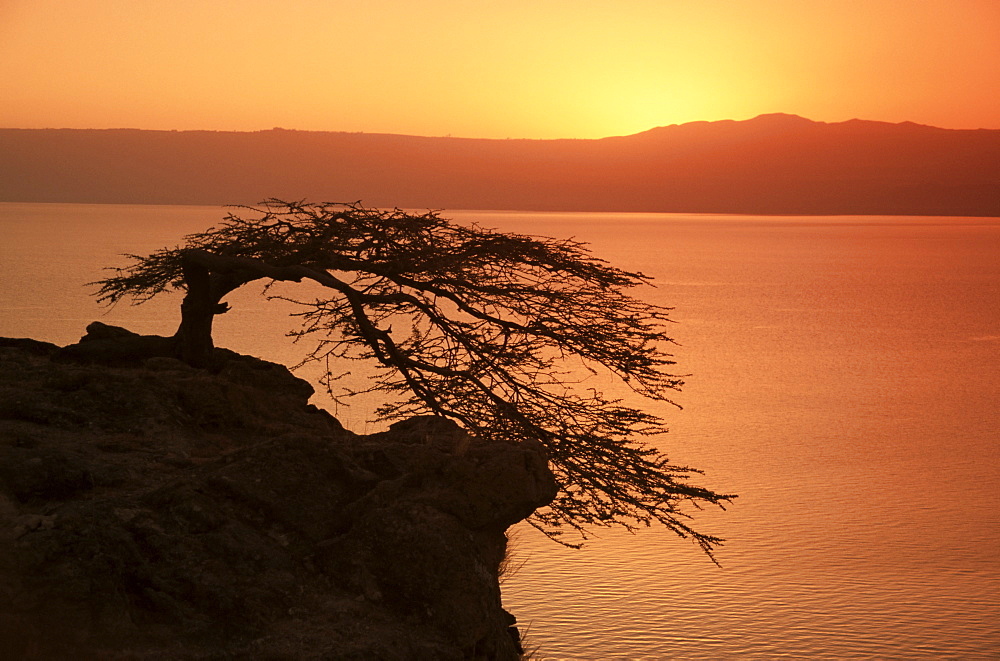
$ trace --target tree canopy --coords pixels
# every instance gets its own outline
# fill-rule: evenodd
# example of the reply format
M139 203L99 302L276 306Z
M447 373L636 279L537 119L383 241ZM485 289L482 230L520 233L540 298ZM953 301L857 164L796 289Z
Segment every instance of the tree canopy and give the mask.
M646 275L616 268L592 255L584 243L574 240L519 235L455 223L432 211L418 214L346 204L269 201L255 207L236 207L219 226L185 237L184 246L160 249L146 256L128 255L132 263L99 282L98 300L111 304L126 298L138 304L167 291L182 290L181 323L174 337L178 356L194 365L208 365L212 354L212 319L229 308L222 298L242 285L260 280L268 287L277 281L314 282L322 295L291 300L300 306L301 327L290 334L297 339L312 339L302 361L324 365L323 385L335 396L375 392L388 396L376 413L383 421L430 413L454 419L474 437L543 443L562 490L550 506L536 512L529 521L556 541L568 529L585 537L596 527L620 526L631 530L657 523L697 543L708 555L723 540L693 530L684 506L722 505L733 497L688 483L696 469L671 464L664 454L643 440L666 432L664 419L590 386L592 375L609 375L647 400L669 403L683 381L668 371L674 363L666 330L669 308L648 304L628 294L632 288L652 284ZM370 361L376 370L368 388L338 393L334 386L350 360Z

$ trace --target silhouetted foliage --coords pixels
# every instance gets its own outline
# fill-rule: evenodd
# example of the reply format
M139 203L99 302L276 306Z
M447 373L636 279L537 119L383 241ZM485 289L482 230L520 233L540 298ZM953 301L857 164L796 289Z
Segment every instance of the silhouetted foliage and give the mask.
M630 529L658 522L683 537L693 538L707 553L722 540L692 530L681 504L723 503L732 498L686 482L695 469L672 465L664 455L640 440L667 431L662 418L606 396L588 384L588 378L608 373L645 398L666 403L683 382L666 371L672 364L664 328L669 309L644 303L625 292L650 282L648 276L618 269L593 256L581 242L510 234L450 222L434 211L421 214L366 208L358 204L307 204L271 200L258 207L238 207L247 218L231 212L220 226L187 237L184 246L131 257L132 263L99 282L98 300L112 304L126 297L138 304L168 290L183 289L182 320L176 335L178 355L193 365L205 365L212 355L212 319L229 308L222 300L232 290L254 281L313 281L326 293L312 300L297 300L302 326L291 336L316 340L302 362L317 361L326 367L322 383L332 392L344 360L369 360L378 368L367 392L385 393L391 400L376 411L382 421L429 413L453 418L478 438L543 442L562 490L551 506L532 515L531 523L556 540L567 526L585 536L594 527L618 525Z

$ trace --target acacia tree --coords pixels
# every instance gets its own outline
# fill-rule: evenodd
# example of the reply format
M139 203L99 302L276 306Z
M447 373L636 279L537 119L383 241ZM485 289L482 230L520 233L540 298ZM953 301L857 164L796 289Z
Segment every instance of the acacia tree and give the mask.
M721 539L692 530L682 504L723 504L733 497L688 483L693 468L677 466L641 439L666 432L663 419L587 386L587 376L610 374L647 399L667 403L683 381L666 371L673 363L665 330L669 308L647 304L629 295L626 290L651 283L646 275L620 270L593 256L582 242L504 233L453 223L433 211L421 214L366 208L358 204L313 204L270 200L257 207L238 207L220 226L186 237L184 246L158 250L146 256L128 255L132 263L99 282L98 300L112 304L129 297L135 305L169 290L184 290L180 324L174 337L177 355L195 367L212 362L212 319L229 308L222 298L247 283L263 280L267 289L277 281L314 282L321 294L311 299L289 299L300 305L301 328L290 336L315 340L302 362L319 361L326 369L321 381L332 394L341 360L368 360L377 367L369 388L342 394L381 392L391 397L376 413L382 421L429 413L454 419L473 435L484 439L535 440L543 443L562 490L550 506L535 513L529 521L555 540L568 527L585 537L593 527L619 526L631 529L656 523L696 542L708 555Z

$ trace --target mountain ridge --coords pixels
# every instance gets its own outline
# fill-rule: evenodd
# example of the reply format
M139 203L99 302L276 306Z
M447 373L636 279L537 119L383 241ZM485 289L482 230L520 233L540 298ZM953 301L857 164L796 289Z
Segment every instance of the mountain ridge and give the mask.
M285 128L276 126L269 129L246 130L200 129L147 129L127 126L99 128L49 127L40 128L0 127L0 131L61 131L171 133L233 133L237 134L288 133L380 136L429 139L507 142L513 141L548 142L596 141L645 135L657 131L679 127L731 125L747 125L778 121L804 125L833 126L849 124L864 124L903 127L907 126L954 132L987 132L1000 130L987 128L965 129L948 128L906 120L899 122L855 118L832 122L810 119L793 113L774 112L760 114L747 119L695 120L681 123L661 125L633 133L592 138L491 138L464 136L434 136L404 133Z
M781 214L959 215L1000 217L1000 129L946 129L908 122L894 123L860 120L826 123L774 112L751 119L673 124L634 134L593 139L536 140L410 136L393 134L302 131L278 128L254 132L198 131L154 131L139 129L0 129L0 201L192 204L256 203L263 199L361 200L367 205L418 208Z

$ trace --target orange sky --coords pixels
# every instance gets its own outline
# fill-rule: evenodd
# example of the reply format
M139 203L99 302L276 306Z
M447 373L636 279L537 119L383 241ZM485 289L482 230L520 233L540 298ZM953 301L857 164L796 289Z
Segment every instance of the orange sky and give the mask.
M0 127L40 127L256 130L278 126L301 129L503 138L598 137L633 133L657 126L697 120L744 119L766 112L787 112L830 123L853 118L915 122L951 128L1000 128L1000 0L282 0L0 0Z

